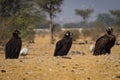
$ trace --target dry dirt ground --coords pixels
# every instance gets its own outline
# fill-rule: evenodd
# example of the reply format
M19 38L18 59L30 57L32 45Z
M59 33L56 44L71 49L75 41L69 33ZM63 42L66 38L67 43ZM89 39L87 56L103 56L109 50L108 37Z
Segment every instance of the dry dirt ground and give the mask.
M80 44L73 44L71 49L69 53L74 50L74 51L76 50L81 51L85 53L85 55L80 55L74 54L76 55L71 55L69 54L66 58L64 57L53 57L54 47L55 49L55 44L51 45L49 43L49 38L48 36L44 37L38 36L36 35L34 44L30 44L30 48L27 56L20 56L19 59L7 59L7 61L4 57L4 51L1 51L0 54L0 80L120 80L120 46L114 46L112 49L111 55L93 56L91 52L90 54L89 48L90 44L78 45ZM27 44L23 43L23 46Z

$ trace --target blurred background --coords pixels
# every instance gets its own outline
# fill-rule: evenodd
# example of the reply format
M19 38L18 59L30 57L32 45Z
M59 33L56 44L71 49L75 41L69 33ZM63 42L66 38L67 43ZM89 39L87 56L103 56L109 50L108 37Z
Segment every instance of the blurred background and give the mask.
M114 31L114 33L118 38L120 31L120 1L118 0L72 0L50 0L52 1L46 0L0 0L0 47L2 48L10 38L12 36L12 32L16 29L20 30L21 34L22 35L20 35L23 41L27 41L32 40L34 41L34 38L35 34L38 34L43 36L51 34L50 35L50 43L54 43L55 39L56 36L60 38L63 37L64 32L65 32L68 30L74 33L73 40L74 38L74 41L80 38L84 40L86 40L87 37L89 37L93 40L95 40L101 35L105 33L105 29L108 27L113 27Z

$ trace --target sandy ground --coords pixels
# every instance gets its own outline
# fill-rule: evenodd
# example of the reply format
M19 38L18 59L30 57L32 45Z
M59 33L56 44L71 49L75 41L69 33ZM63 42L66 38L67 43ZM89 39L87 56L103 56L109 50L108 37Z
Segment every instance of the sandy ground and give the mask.
M36 36L35 41L35 43L30 45L29 48L30 46L29 52L27 56L20 56L19 59L7 59L7 61L4 57L4 51L1 51L0 54L0 80L120 80L120 46L115 46L112 48L112 52L111 55L93 56L91 52L90 54L89 48L90 44L81 45L77 44L73 44L71 49L67 57L53 57L54 47L55 49L55 44L51 45L49 43L49 38L47 37ZM76 54L74 55L70 55L70 52L76 50L81 51L85 53L85 55L80 55ZM26 45L25 43L22 45Z

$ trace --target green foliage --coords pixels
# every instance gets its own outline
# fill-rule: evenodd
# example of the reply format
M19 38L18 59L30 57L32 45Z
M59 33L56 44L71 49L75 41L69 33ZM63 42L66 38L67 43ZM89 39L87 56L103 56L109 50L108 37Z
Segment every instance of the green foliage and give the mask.
M20 6L21 0L1 0L0 3L1 8L0 6L0 12L1 14L0 15L4 17L8 17L13 15L17 15L19 10L20 10Z
M64 0L36 0L40 6L42 8L44 8L42 9L51 14L54 14L52 16L56 14L56 12L60 12L61 11L60 7L63 1Z
M98 14L97 17L96 21L100 23L102 23L106 25L106 26L110 26L113 25L114 20L113 19L110 14L104 13L100 13L102 14Z
M46 17L44 13L40 8L36 2L36 5L33 1L32 3L32 0L0 0L0 27L1 25L0 30L0 39L1 39L0 43L1 43L0 45L5 44L12 35L12 32L16 29L20 30L22 39L28 39L26 40L34 39L34 34L33 29L37 26L44 22L45 22L46 18L45 20Z
M88 24L87 22L90 15L94 11L93 9L85 9L84 11L83 9L75 9L75 14L82 17L83 20L83 26L85 28L85 27L88 27ZM82 34L85 40L85 37L87 33L89 34L87 31L84 31ZM86 32L87 32L87 33Z
M82 17L83 19L84 26L87 26L87 20L92 12L93 12L93 9L84 9L86 10L80 9L75 9L75 14Z
M110 10L110 13L116 17L119 17L120 19L120 10Z
M10 33L11 35L11 29L7 29L12 26L10 26L11 22L10 24L11 20L7 20L7 21L2 19L0 16L0 21L1 19L0 23L1 21L0 26L0 46L4 47L4 46L8 40L11 36Z
M115 22L115 26L120 26L120 10L110 10L110 12L114 17Z
M61 11L61 8L60 7L63 1L64 0L36 0L36 1L44 11L48 13L49 18L50 32L50 39L51 37L50 42L51 44L54 43L53 32L53 20L52 22L53 18L54 17L57 15L55 14Z
M79 9L75 9L75 14L81 16L84 20L88 18L89 16L93 11L93 9L84 9L86 10Z

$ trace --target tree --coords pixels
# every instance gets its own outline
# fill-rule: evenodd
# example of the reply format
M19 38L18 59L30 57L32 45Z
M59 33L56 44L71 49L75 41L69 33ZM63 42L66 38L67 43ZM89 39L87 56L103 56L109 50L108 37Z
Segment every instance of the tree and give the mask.
M82 22L74 22L70 23L67 23L63 24L63 28L80 28L84 25L83 24Z
M114 26L116 27L114 33L115 31L116 36L119 36L120 32L120 10L110 10L110 12L113 16L114 20Z
M110 10L110 12L114 17L115 21L115 25L120 26L120 10Z
M90 15L93 11L93 9L84 9L86 10L80 9L75 9L75 14L82 17L83 21L84 30L83 28L82 33L84 39L85 41L85 30L86 32L85 27L87 27L87 21Z
M82 17L84 25L85 26L87 26L87 21L90 15L93 11L93 9L84 9L86 10L80 9L75 9L75 14Z
M22 39L30 40L31 38L34 39L34 35L33 32L34 34L33 30L38 24L39 23L45 22L45 17L46 19L44 12L40 10L39 5L38 5L34 2L32 1L34 0L0 0L0 25L1 27L0 32L0 36L1 42L0 40L0 45L4 45L3 46L5 45L7 40L12 36L9 35L13 33L12 32L16 29L20 30Z
M102 14L98 14L97 17L96 21L105 25L105 26L109 26L113 25L114 20L113 19L110 14L106 13L100 13Z
M0 15L4 17L8 17L12 15L17 14L17 13L20 8L20 4L19 6L20 0L1 0L0 3L1 8L0 11L1 14Z
M20 3L20 0L0 0L0 27L1 25L0 33L0 37L1 41L0 42L0 46L4 46L9 38L10 37L12 36L8 35L12 33L10 32L14 29L12 25L14 19L13 15L17 15L18 10L19 12L20 6L18 3Z
M49 23L50 29L50 39L51 37L50 42L51 44L55 42L52 41L54 41L53 34L53 17L55 17L55 15L57 12L61 12L61 8L60 7L63 1L64 0L36 0L42 9L47 12L49 16L49 21L50 19Z

